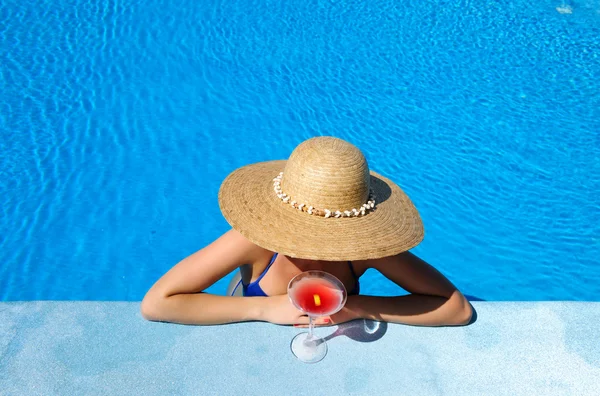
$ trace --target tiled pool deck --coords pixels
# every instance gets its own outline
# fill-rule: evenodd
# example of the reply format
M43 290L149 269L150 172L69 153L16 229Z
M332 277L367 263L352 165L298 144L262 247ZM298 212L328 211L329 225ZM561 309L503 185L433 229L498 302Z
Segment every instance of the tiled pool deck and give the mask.
M267 395L547 395L600 395L600 303L552 302L529 303L511 302L473 302L478 314L474 324L459 328L423 328L372 323L354 322L347 326L318 329L320 334L329 335L329 355L320 363L309 365L296 361L289 349L289 342L299 329L260 323L252 323L210 327L198 327L146 322L140 317L137 303L103 302L25 302L21 303L0 303L0 395L7 395Z

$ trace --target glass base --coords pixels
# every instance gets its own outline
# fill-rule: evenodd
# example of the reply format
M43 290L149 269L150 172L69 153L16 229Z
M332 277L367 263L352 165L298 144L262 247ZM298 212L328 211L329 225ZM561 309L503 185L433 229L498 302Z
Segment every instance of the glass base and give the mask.
M298 334L294 337L291 343L291 349L294 355L301 361L307 363L315 363L321 361L326 356L328 348L326 342L322 338L318 338L313 335L313 340L307 340L308 332Z

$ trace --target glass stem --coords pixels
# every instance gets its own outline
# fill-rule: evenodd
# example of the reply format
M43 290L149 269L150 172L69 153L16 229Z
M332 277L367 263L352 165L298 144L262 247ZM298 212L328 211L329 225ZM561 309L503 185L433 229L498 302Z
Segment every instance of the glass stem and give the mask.
M308 333L307 340L312 340L313 338L313 329L314 325L313 324L313 320L312 316L309 316L309 328Z

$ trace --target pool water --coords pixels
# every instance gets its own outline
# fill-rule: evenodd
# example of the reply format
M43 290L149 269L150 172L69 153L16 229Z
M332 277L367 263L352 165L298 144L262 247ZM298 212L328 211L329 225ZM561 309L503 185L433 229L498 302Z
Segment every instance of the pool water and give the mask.
M139 300L158 277L183 257L203 247L229 228L218 210L217 193L221 180L235 168L251 162L287 158L298 142L313 136L333 134L363 148L371 168L395 180L412 198L423 217L427 237L414 251L437 267L471 297L487 300L600 300L600 1L566 1L573 13L557 12L563 1L357 1L180 1L174 0L24 1L4 0L0 6L0 299L4 301L40 299ZM376 273L368 272L361 285L365 293L393 294L399 291ZM230 277L211 287L212 292L223 293Z

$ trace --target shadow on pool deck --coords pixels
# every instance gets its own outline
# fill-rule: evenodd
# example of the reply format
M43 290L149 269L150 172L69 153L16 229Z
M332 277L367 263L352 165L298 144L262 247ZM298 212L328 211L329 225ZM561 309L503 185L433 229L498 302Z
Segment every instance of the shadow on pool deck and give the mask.
M387 324L388 323L362 319L364 320L356 320L339 325L336 331L325 338L326 341L339 336L346 336L351 339L360 342L373 342L381 339L387 330Z
M471 304L472 311L472 315L471 319L467 325L468 327L476 322L478 318L478 314L474 306ZM469 295L465 295L465 296L469 302L475 301L476 302L481 301L485 301L485 300L475 296Z
M469 301L487 301L483 299L472 295L470 295L464 294L465 298Z

